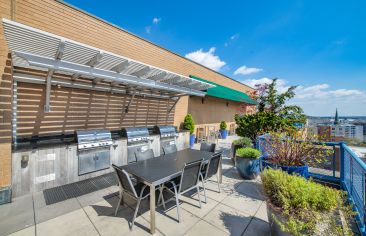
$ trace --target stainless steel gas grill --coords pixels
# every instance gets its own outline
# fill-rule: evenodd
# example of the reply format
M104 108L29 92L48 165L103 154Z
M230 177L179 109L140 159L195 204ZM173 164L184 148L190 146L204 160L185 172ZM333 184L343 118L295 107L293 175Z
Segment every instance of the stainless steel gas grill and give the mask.
M109 168L110 166L110 147L113 143L112 141L111 132L108 130L88 130L84 131L76 131L76 133L78 144L77 146L79 163L78 168L78 174L81 175Z
M154 133L156 133L160 134L160 138L161 154L163 154L163 148L170 145L176 145L176 137L178 137L178 135L174 126L155 126L154 129Z
M151 148L151 140L148 129L145 127L133 127L129 128L126 128L122 129L122 136L127 137L127 145L128 163L136 162L137 160L136 159L135 152L144 152Z

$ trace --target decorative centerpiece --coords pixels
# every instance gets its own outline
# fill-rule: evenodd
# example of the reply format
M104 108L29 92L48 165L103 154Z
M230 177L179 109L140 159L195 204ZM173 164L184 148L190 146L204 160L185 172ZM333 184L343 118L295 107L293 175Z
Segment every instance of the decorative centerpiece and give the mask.
M246 179L256 179L260 171L259 164L259 158L261 154L259 150L252 148L248 147L246 148L241 148L237 149L236 154L236 163L235 165L241 176Z
M195 142L195 136L194 132L195 128L195 123L191 114L187 114L184 119L183 125L183 129L185 130L189 130L190 132L190 138L189 142L190 148L192 148Z
M221 121L220 125L220 129L219 131L222 139L226 139L228 135L227 125L226 121Z
M307 180L299 176L290 175L284 171L271 169L267 169L262 172L261 177L265 194L266 195L268 218L272 236L305 235L353 235L348 223L354 214L351 207L347 204L346 195L344 192Z

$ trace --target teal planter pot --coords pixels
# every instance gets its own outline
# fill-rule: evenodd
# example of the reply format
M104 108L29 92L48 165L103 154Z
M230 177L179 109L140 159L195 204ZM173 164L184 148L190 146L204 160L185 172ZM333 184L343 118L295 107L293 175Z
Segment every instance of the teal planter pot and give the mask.
M190 138L189 142L190 148L192 148L195 142L195 137L196 139L195 134L190 134Z
M222 139L226 139L228 135L228 130L224 129L226 130L219 130L220 134Z
M256 179L259 174L260 170L259 159L250 159L248 158L236 157L236 167L240 175L245 179Z
M281 169L281 170L286 172L289 174L293 174L301 176L305 178L308 178L309 176L308 169L308 165L298 166L287 166L277 165L268 161L264 159L263 161L262 159L262 164L263 168Z

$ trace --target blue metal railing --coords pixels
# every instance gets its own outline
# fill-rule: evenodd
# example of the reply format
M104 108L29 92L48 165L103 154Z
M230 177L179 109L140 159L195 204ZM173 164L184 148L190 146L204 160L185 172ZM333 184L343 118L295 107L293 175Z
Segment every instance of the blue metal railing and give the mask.
M309 175L314 178L329 182L338 183L342 189L346 191L348 195L348 199L354 207L355 212L357 212L356 219L357 224L362 235L366 235L366 199L365 192L366 170L366 165L344 142L318 142L314 144L324 145L333 149L332 155L326 158L325 162L318 165L309 166ZM266 143L266 136L260 136L257 140L256 144L257 148L261 151L264 157L268 156L268 150L265 148L270 148Z

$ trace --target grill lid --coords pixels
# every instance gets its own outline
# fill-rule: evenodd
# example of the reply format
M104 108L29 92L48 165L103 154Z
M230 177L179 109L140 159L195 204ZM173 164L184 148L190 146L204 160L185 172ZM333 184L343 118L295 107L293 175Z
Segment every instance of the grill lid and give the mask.
M97 129L99 130L84 130L76 131L76 133L78 144L78 149L82 149L93 148L97 147L108 146L112 144L112 140L111 133L109 130Z
M175 126L155 126L154 129L155 132L160 134L161 137L173 137L177 136L176 130Z
M122 131L122 135L126 137L127 137L127 139L128 143L135 142L146 141L150 140L149 133L148 129L145 127L132 127L128 128L123 128Z

